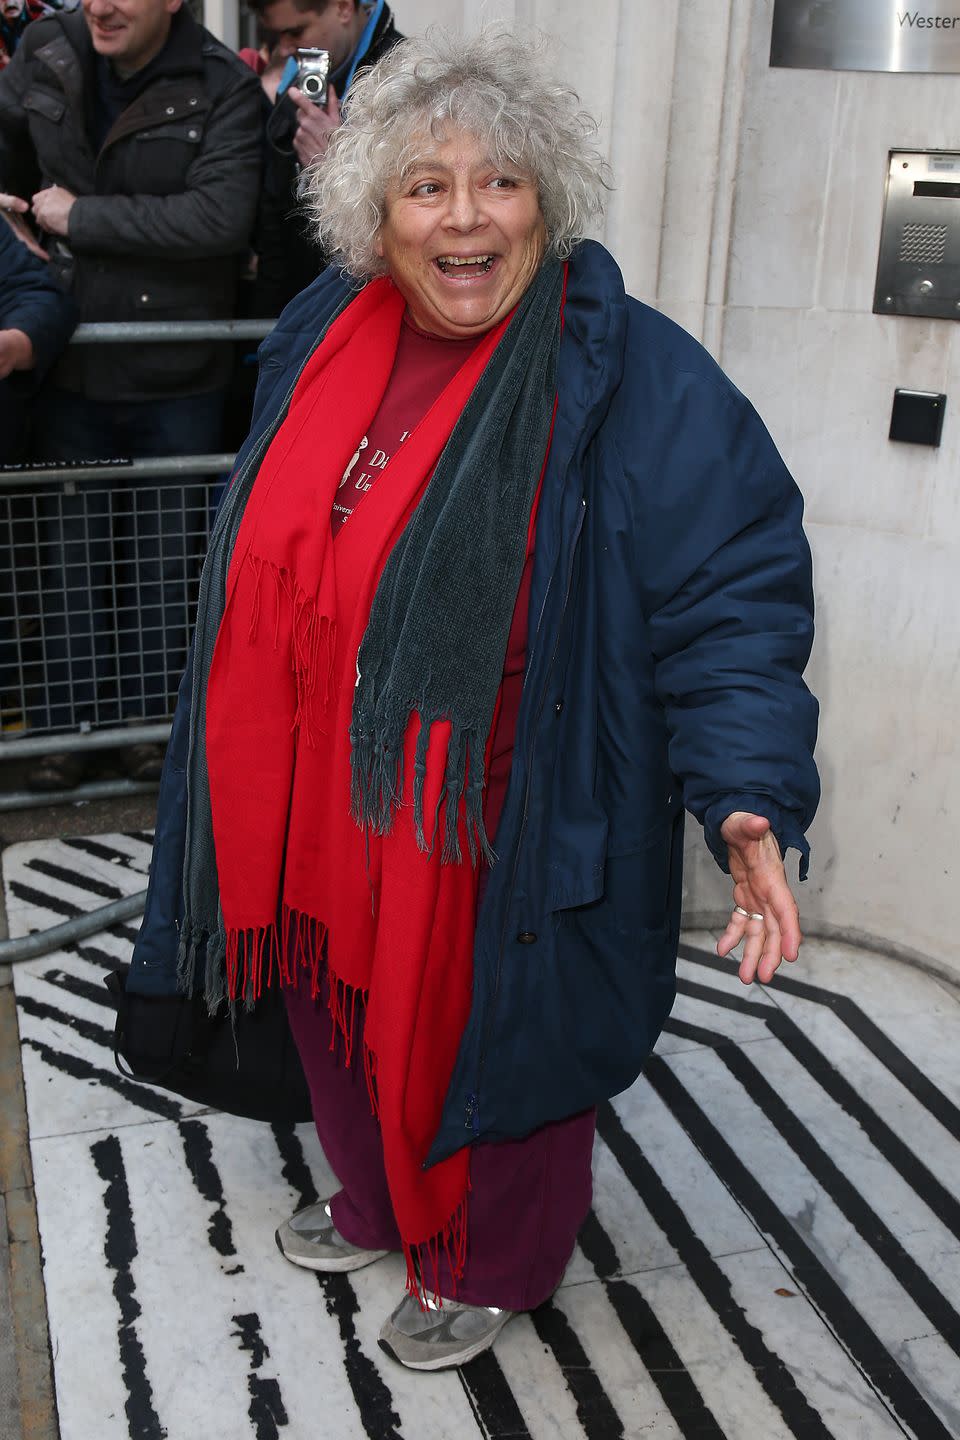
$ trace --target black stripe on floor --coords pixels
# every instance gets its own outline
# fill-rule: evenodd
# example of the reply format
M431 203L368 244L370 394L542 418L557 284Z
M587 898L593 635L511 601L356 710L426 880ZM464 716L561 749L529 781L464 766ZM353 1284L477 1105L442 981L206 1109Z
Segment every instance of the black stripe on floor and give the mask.
M404 1440L399 1430L400 1418L394 1408L392 1394L370 1357L362 1350L356 1332L355 1317L359 1312L359 1305L348 1274L317 1274L316 1278L323 1294L328 1314L337 1322L343 1354L344 1367L364 1431L370 1440ZM299 1139L292 1125L275 1123L271 1127L282 1161L282 1175L297 1197L294 1207L297 1211L316 1202L318 1197Z
M854 1087L839 1072L793 1020L777 1007L750 1007L765 1024L770 1034L778 1039L837 1105L856 1121L881 1155L955 1236L960 1237L960 1200L951 1194L913 1150L909 1148ZM710 1003L742 1012L749 1003L737 996L711 990ZM790 989L796 989L798 982L790 982ZM684 988L690 994L691 988L688 981ZM897 1049L888 1041L891 1050Z
M43 973L41 978L56 988L99 1007L114 1010L113 1001L103 981L89 982L58 967Z
M236 1328L233 1333L241 1349L250 1353L250 1372L248 1376L248 1389L250 1396L248 1412L257 1440L279 1440L279 1428L288 1425L289 1419L283 1403L279 1382L274 1378L262 1376L259 1372L265 1359L269 1358L270 1351L262 1337L260 1317L255 1313L235 1314L231 1318Z
M90 964L109 971L125 968L125 961L115 954L111 954L97 946L86 943L80 943L63 946L63 952L74 955Z
M33 873L86 892L106 901L112 901L122 898L126 892L115 885L109 884L86 873L72 870L41 858L35 858L27 861L25 868Z
M149 855L138 857L129 852L116 849L90 837L63 837L61 843L67 847L128 869L137 873L135 861L141 858L148 861Z
M210 1245L222 1256L227 1257L236 1255L231 1222L226 1210L226 1201L221 1177L214 1161L212 1145L207 1127L200 1119L182 1120L178 1127L183 1143L187 1166L195 1186L203 1199L215 1207L208 1223L208 1237Z
M830 1097L858 1123L873 1145L953 1234L960 1238L960 1200L952 1195L921 1159L872 1108L853 1085L842 1076L793 1021L778 1011L768 1023L771 1034L776 1036Z
M955 1139L960 1143L960 1110L941 1089L937 1087L876 1023L871 1020L849 996L836 994L824 988L788 975L778 974L773 986L771 998L775 999L778 989L832 1010L836 1016L874 1056ZM731 973L727 965L712 953L682 943L679 948L681 958L727 976Z
M461 1383L484 1435L490 1440L531 1440L530 1434L511 1389L492 1350L487 1350L458 1370Z
M719 1320L755 1374L758 1381L794 1436L809 1440L833 1440L823 1418L801 1390L785 1361L767 1346L761 1331L751 1322L733 1296L731 1282L688 1221L681 1206L666 1187L635 1140L631 1137L608 1101L598 1108L598 1132ZM649 1069L655 1057L647 1062Z
M66 1026L88 1041L107 1047L112 1047L113 1039L113 1031L97 1023L71 1014L56 1007L37 1000L30 996L21 994L17 998L17 1008L24 1014L36 1019L49 1021Z
M19 900L36 908L69 918L87 913L85 909L73 902L37 889L16 880L9 880L8 885L10 894Z
M93 1081L115 1091L130 1103L147 1112L165 1119L180 1119L183 1113L181 1106L171 1099L145 1086L126 1081L121 1076L102 1069L79 1057L56 1050L42 1041L27 1037L21 1041L23 1046L34 1050L47 1065L78 1080Z
M953 1440L935 1412L899 1367L874 1331L702 1110L667 1063L655 1055L647 1061L646 1078L716 1174L748 1212L762 1233L769 1236L789 1261L797 1284L804 1290L880 1397L884 1397L899 1417L925 1440Z
M113 1292L119 1309L118 1346L123 1378L127 1393L125 1406L130 1436L140 1440L165 1440L166 1433L154 1408L152 1389L146 1372L144 1351L135 1326L142 1310L136 1295L131 1266L138 1252L128 1187L120 1144L116 1136L110 1135L92 1144L90 1152L99 1176L105 1183L104 1204L106 1212L106 1231L104 1251L107 1266L114 1273Z
M88 914L89 910L59 896L49 894L36 889L17 880L9 880L8 885L10 894L19 900L34 907L69 919ZM133 943L137 938L139 930L124 923L117 923L105 927L104 932L115 938ZM37 933L48 927L39 926L26 933Z
M747 1054L723 1035L673 1019L666 1024L669 1031L710 1047L785 1141L824 1192L883 1263L918 1308L926 1315L953 1351L960 1357L960 1315L909 1253L772 1086Z
M592 1210L578 1237L581 1249L603 1283L605 1291L622 1327L656 1387L685 1440L724 1440L724 1433L651 1307L636 1286L618 1277L620 1266L614 1243Z
M592 1366L575 1331L563 1311L552 1301L531 1312L531 1318L539 1338L552 1352L576 1405L577 1417L588 1440L621 1440L624 1435L623 1423Z

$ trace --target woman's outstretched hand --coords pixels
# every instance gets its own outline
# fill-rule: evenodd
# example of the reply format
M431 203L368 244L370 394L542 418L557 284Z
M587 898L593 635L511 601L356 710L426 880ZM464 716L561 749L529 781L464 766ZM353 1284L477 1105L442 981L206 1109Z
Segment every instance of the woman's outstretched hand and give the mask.
M734 911L726 929L717 944L717 955L726 956L744 939L744 947L738 973L742 983L749 984L758 978L763 984L771 981L782 960L796 961L801 941L798 907L786 878L779 847L766 818L746 812L733 812L723 823L721 834L728 847L728 862L734 885L734 903L749 915Z

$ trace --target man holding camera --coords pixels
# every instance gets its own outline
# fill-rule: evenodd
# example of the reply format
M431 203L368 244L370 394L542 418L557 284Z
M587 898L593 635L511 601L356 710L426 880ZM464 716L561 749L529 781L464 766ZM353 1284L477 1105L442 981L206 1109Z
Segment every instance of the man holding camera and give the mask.
M247 66L195 21L181 0L83 0L82 9L33 21L0 80L0 188L27 199L55 271L76 300L83 321L174 321L230 318L253 227L261 171L262 121L260 88ZM49 604L46 595L48 681L47 710L32 719L40 726L162 717L170 710L169 686L184 657L183 601L188 567L183 496L155 484L124 484L121 473L64 500L47 518ZM40 459L60 460L193 454L220 450L224 390L233 359L230 344L132 343L70 348L56 366L47 397ZM78 757L49 757L31 778L37 787L58 789L80 779ZM130 757L128 773L143 779L160 764L157 754ZM135 576L122 606L115 597L119 571ZM82 554L88 573L70 559Z
M301 216L296 211L300 170L325 151L330 135L340 125L340 105L357 70L375 63L403 37L396 30L390 7L382 0L250 0L276 55L288 61L267 127L269 144L256 248L259 258L255 305L259 314L275 316L290 299L314 280L324 264ZM306 95L298 82L308 60L297 53L312 50L327 52L326 97L320 104Z

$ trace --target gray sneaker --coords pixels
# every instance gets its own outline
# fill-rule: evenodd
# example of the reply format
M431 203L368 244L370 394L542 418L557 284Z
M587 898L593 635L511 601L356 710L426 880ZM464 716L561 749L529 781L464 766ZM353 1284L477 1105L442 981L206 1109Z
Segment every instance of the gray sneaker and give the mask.
M276 1243L286 1259L298 1266L320 1272L345 1272L361 1268L385 1256L387 1250L365 1250L351 1244L336 1229L332 1220L329 1202L319 1202L301 1210L276 1230Z
M380 1347L404 1366L417 1370L436 1370L463 1365L493 1345L499 1333L516 1312L492 1307L476 1306L444 1299L442 1307L427 1299L427 1310L422 1310L418 1298L408 1293L381 1328L379 1339Z

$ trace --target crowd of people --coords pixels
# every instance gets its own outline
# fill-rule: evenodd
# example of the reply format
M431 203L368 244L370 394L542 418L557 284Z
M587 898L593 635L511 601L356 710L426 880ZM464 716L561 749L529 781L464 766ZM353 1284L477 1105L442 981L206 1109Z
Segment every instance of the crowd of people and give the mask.
M302 221L297 196L301 172L325 147L356 69L377 60L399 38L384 0L256 0L260 49L235 55L202 27L182 0L85 0L72 8L9 2L4 8L7 63L0 74L0 206L13 240L0 255L0 292L10 297L28 260L37 286L45 274L46 310L21 306L2 335L0 390L18 422L4 427L0 462L56 463L217 453L245 432L252 389L235 346L223 341L63 346L75 322L221 321L239 315L272 318L323 268L323 257ZM197 560L183 544L183 533L202 529L203 485L158 494L157 483L105 469L102 480L56 502L43 516L45 698L29 718L46 729L89 720L155 720L167 716L185 648L182 596ZM46 756L29 775L34 789L57 789L77 784L93 761L76 753ZM296 50L310 47L329 51L329 89L325 105L306 98L297 87ZM127 773L140 780L159 776L161 750L130 746ZM120 609L105 598L136 573L136 601ZM132 650L159 658L145 685ZM103 709L104 676L113 675L112 711ZM111 496L117 486L126 492L120 520ZM36 424L27 427L25 399L35 398Z

